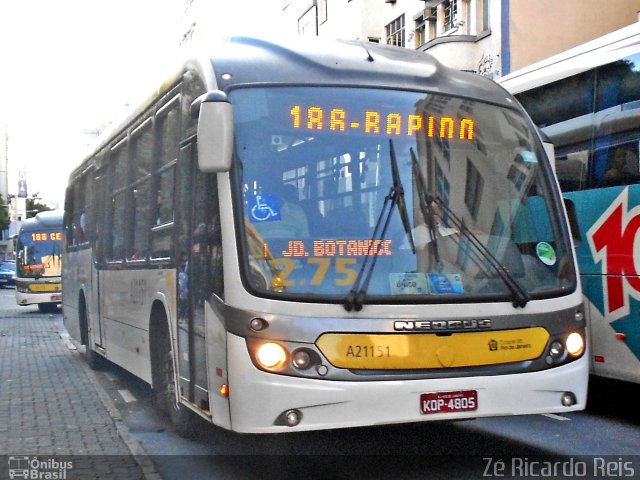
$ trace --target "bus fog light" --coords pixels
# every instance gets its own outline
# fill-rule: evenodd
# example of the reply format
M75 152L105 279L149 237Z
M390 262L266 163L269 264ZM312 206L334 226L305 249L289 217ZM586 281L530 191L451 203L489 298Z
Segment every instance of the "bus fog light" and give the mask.
M299 349L293 354L292 361L293 366L299 369L304 370L310 367L311 361L311 356L308 351L303 349Z
M568 407L575 405L577 402L575 395L571 392L564 392L561 398L561 402L563 406Z
M559 358L563 353L564 352L564 348L561 342L557 341L553 341L551 344L549 352L551 356L555 359Z
M297 426L300 422L302 418L302 415L300 411L296 410L290 410L286 412L285 417L287 425L291 427Z
M276 343L263 343L258 349L256 353L256 358L262 367L269 369L272 369L280 367L286 362L287 354L284 348L280 345Z
M573 332L567 337L566 344L566 348L569 354L573 356L578 356L582 354L584 350L584 341L581 335L577 332Z

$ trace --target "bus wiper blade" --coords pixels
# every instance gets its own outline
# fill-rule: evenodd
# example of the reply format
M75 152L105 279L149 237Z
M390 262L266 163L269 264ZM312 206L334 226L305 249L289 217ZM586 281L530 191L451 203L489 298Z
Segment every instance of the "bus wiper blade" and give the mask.
M417 181L418 194L428 206L434 203L446 213L450 222L475 249L482 257L495 271L510 291L513 296L512 302L514 307L519 308L524 308L530 299L530 295L511 274L508 270L488 249L478 238L478 237L465 226L463 221L438 197L433 195L428 191L421 173L419 169L419 164L415 153L411 147L410 152ZM425 221L429 221L429 217L425 217Z
M416 253L415 245L413 237L404 195L404 189L401 180L394 148L393 140L389 139L390 151L390 158L394 191L395 195L395 204L397 204L402 223L413 254Z
M350 291L345 300L344 306L345 310L350 311L354 310L359 311L362 309L363 303L377 260L378 255L372 251L378 237L378 232L384 220L384 224L379 237L380 243L384 240L391 218L394 207L398 207L402 222L409 242L413 252L415 255L415 247L408 215L404 198L404 188L401 181L393 144L393 140L390 139L390 159L393 183L388 194L385 199L375 227L372 236L365 258L354 283ZM367 273L363 283L363 277L366 270ZM373 257L373 258L369 267L369 259Z

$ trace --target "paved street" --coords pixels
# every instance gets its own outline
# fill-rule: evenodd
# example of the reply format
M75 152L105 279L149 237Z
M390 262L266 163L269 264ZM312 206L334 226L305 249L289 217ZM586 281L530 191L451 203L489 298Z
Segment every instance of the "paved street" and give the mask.
M132 454L131 447L135 448L135 442L125 443L126 435L116 410L109 405L109 400L97 383L94 375L85 365L71 343L65 340L61 314L41 314L36 307L18 307L15 303L13 289L2 289L0 295L0 458L5 455L6 460L0 462L0 478L9 478L8 468L18 465L18 458L28 457L31 463L35 457L40 464L34 466L43 473L60 471L59 463L65 461L66 479L102 478L137 479L144 478L143 471ZM57 464L46 460L55 458Z

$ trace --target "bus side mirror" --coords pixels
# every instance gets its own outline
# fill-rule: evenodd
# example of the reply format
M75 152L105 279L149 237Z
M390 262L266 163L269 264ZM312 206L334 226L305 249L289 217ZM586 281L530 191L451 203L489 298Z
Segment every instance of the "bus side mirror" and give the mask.
M234 136L233 117L233 108L225 93L221 91L214 90L206 93L195 100L191 106L191 115L198 115L197 142L198 164L201 171L206 172L225 172L230 170L232 158Z

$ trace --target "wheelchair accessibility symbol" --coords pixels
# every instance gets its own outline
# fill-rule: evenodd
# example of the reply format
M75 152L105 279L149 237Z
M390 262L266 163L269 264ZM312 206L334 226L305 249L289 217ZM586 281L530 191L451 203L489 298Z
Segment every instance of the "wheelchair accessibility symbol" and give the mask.
M280 200L275 194L262 194L248 199L248 210L250 213L250 218L252 223L258 223L270 221L277 221L281 220L281 207Z

